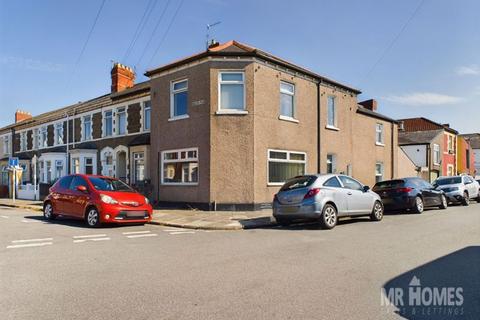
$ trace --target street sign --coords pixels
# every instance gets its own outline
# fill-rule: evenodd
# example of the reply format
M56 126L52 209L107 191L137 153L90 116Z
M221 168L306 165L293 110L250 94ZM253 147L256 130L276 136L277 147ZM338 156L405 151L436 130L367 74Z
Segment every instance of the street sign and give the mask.
M9 166L14 167L15 167L19 165L19 161L18 157L9 157Z

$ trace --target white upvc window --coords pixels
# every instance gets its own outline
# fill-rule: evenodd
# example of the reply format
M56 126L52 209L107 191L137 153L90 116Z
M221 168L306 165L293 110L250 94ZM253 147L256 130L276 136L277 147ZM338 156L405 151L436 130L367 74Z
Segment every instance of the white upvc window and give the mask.
M376 133L376 145L380 145L383 146L384 144L384 125L381 123L376 123L375 129Z
M295 85L287 82L281 81L280 84L280 118L286 120L295 118Z
M174 120L188 118L188 80L184 80L176 81L171 83L170 116L170 120Z
M47 127L45 126L38 128L38 138L37 136L38 149L44 148L48 146L47 137Z
M143 113L143 130L146 131L150 131L151 125L151 101L149 100L144 102Z
M7 135L3 137L3 153L7 155L11 153L11 140L10 135Z
M306 153L302 152L282 150L268 149L268 185L281 185L287 180L296 176L305 174L306 170Z
M375 179L376 183L383 181L384 170L384 166L382 162L377 162L375 166Z
M54 144L57 145L62 145L64 142L64 133L63 122L58 122L60 123L56 123L54 127Z
M86 157L85 156L84 161L85 174L93 174L94 172L94 162L92 157Z
M438 144L434 144L433 147L433 163L436 165L440 165L440 146Z
M112 136L113 132L113 112L112 110L108 110L103 113L103 136L106 137Z
M82 141L92 140L92 122L91 115L87 115L82 118L82 128L83 132L82 137Z
M327 165L327 173L336 173L337 169L337 158L335 154L327 154L327 161L326 159Z
M336 100L335 96L328 96L327 101L327 128L332 129L338 129L337 126L337 115Z
M78 157L74 157L71 159L72 163L72 174L79 174L80 172L80 159Z
M246 113L246 100L245 93L244 76L244 72L238 71L223 71L219 72L219 76L218 81L219 85L218 90L219 94L218 101L218 113Z
M198 185L199 176L198 148L189 148L187 149L162 151L162 184L167 185Z
M126 130L127 125L126 114L126 107L121 107L116 110L116 134L119 135L123 135L127 133L127 128Z
M23 152L27 150L27 132L25 131L20 133L20 151Z
M145 159L144 152L134 152L133 155L133 179L134 183L138 183L145 180Z

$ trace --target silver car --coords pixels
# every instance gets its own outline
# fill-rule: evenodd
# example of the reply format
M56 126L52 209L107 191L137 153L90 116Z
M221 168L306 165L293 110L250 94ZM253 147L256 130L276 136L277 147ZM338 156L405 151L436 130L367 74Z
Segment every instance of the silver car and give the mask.
M475 199L480 203L480 184L471 177L467 175L461 175L459 176L446 176L437 178L433 183L435 188L444 191L447 198L450 203L461 203L466 206L469 205L470 199Z
M282 225L287 225L294 220L315 220L319 221L322 227L328 229L332 229L337 223L339 217L348 216L368 216L375 221L380 221L383 217L384 208L379 195L371 191L368 186L365 186L356 180L346 175L330 174L324 175L308 175L296 177L286 182L275 196L273 203L273 214L278 223Z

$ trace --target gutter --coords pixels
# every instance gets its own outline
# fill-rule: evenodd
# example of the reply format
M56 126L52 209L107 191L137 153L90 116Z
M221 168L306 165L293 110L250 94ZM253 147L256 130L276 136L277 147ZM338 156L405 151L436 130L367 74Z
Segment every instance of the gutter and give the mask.
M320 100L321 96L320 89L321 84L321 80L317 82L317 173L321 173L321 133L320 135L321 128L320 130L321 124L321 104Z

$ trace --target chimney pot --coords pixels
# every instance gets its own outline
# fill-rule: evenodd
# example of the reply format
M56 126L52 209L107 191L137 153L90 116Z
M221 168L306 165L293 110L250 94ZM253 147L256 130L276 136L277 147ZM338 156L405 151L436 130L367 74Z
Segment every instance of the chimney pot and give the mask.
M15 113L15 123L17 123L25 120L30 119L32 118L32 114L28 112L21 110L17 109Z
M368 109L372 111L376 111L377 109L377 101L374 99L370 99L368 100L364 100L366 101L359 102L359 104Z
M111 93L119 92L134 86L135 78L135 73L133 69L129 67L119 63L114 63L111 72Z

